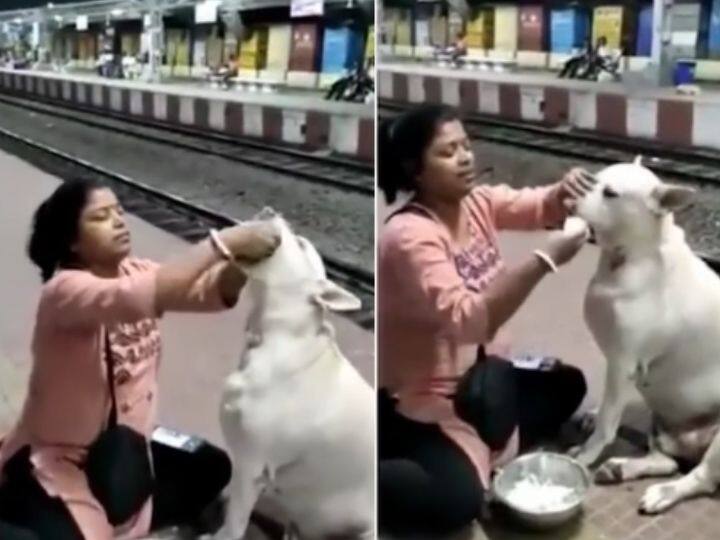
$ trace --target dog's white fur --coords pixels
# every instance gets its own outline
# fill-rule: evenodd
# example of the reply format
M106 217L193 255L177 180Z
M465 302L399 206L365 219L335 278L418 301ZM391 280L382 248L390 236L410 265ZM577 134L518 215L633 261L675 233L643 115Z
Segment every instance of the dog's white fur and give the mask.
M690 473L677 479L648 487L640 503L640 510L649 513L662 512L681 500L715 491L720 481L720 436L717 429L720 418L720 278L688 247L682 230L674 223L673 212L691 202L692 189L664 184L637 159L635 163L611 165L597 175L598 185L578 203L578 214L593 228L601 253L599 265L587 291L585 303L585 319L607 362L604 396L593 433L583 446L572 450L584 464L592 464L614 439L634 383L653 413L654 428L650 438L650 454L641 458L610 458L596 472L597 481L616 482L642 477L671 475L679 469L675 458L690 460L695 466Z
M234 466L226 524L217 537L237 539L245 533L252 509L261 495L268 497L281 507L286 521L301 538L371 537L374 530L374 458L375 409L372 389L340 351L335 341L333 329L326 317L326 310L343 311L360 309L360 300L327 279L322 260L310 242L294 234L283 219L267 208L259 218L271 221L281 233L281 244L274 254L263 262L245 268L248 278L246 287L252 306L247 327L248 345L239 368L226 381L220 415L224 435L231 450Z

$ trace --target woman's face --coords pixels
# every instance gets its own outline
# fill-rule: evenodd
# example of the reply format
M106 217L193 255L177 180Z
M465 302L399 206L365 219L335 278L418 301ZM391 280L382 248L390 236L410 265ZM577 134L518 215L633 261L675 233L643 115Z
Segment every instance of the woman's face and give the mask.
M87 202L80 216L77 242L73 245L72 249L82 265L86 267L95 266L109 266L116 265L130 253L130 234L124 219L124 212L115 195L109 188L93 189L89 194Z
M425 197L446 202L456 202L463 198L472 190L476 178L474 156L470 142L462 124L458 119L440 124L431 143L426 149L423 158L423 166L416 178L418 187Z

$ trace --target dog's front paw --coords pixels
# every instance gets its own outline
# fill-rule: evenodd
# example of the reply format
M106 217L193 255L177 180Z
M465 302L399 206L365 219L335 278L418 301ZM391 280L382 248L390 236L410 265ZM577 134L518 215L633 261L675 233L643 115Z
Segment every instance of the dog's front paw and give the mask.
M680 491L676 481L670 481L653 485L647 488L640 502L639 508L640 512L647 514L656 514L661 513L668 509L680 500Z
M627 458L616 457L608 459L599 467L595 473L594 477L596 484L615 484L623 482L625 479L624 465L628 462Z
M218 532L211 536L212 540L243 540L244 534L233 531L231 527L226 523Z
M575 458L583 465L587 467L596 462L603 450L603 445L601 445L586 443L586 444L573 447L568 451L569 455Z
M595 431L598 413L598 408L587 411L578 418L577 424L582 434L589 436Z

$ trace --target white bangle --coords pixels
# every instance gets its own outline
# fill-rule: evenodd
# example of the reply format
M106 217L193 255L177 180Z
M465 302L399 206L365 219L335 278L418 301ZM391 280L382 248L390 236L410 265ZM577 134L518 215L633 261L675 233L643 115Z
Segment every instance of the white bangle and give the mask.
M553 273L557 273L558 269L557 265L553 259L549 255L543 251L538 249L532 253L542 260L550 269Z
M219 236L217 229L210 229L209 233L211 241L214 247L221 255L225 259L229 261L234 261L234 257L229 249Z

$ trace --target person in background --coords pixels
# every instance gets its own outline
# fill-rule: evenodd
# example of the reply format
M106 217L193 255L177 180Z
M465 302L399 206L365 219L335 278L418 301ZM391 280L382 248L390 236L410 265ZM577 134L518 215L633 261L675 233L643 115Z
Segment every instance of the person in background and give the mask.
M541 440L553 436L578 407L586 394L586 381L580 369L557 362L545 369L521 369L505 359L510 351L505 325L543 278L572 259L584 245L585 235L555 233L545 247L527 255L520 263L509 268L499 252L498 230L536 230L561 224L576 201L594 186L594 178L575 168L557 183L547 186L517 190L504 185L476 185L476 164L470 141L455 110L427 104L382 124L379 134L378 183L389 205L395 203L399 193L409 194L409 200L395 208L378 236L378 421L379 439L378 504L380 532L393 536L440 537L457 531L479 517L493 468ZM472 412L483 416L471 424L456 406L462 376L482 372L484 381L479 392L470 392L484 404Z
M604 36L600 36L592 53L590 59L590 67L588 71L589 77L596 78L599 73L606 68L611 60L611 55L607 45L607 38Z
M122 206L113 191L93 182L77 180L63 183L36 209L28 250L30 259L39 268L42 282L32 341L32 366L27 397L14 427L3 439L0 448L0 534L3 540L22 538L38 540L108 540L115 537L138 538L153 530L175 525L189 525L199 534L215 531L220 524L211 519L220 494L231 477L231 462L224 451L204 441L191 452L151 440L157 422L158 378L162 347L159 319L170 311L216 312L233 307L247 278L230 260L233 256L253 263L271 255L279 243L279 233L266 224L247 224L229 227L187 249L175 259L164 264L131 256L131 238ZM85 466L89 448L106 426L111 405L108 381L113 381L119 423L144 436L155 476L152 494L126 523L112 527L101 503L92 495Z
M455 62L460 58L467 55L467 49L466 34L464 30L461 30L456 33L454 44L453 42L453 50L452 57Z
M227 61L222 65L218 71L218 75L222 76L222 84L226 86L230 83L231 79L237 76L238 72L239 64L237 58L235 54L230 54Z

